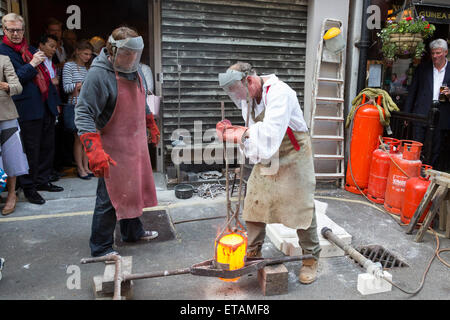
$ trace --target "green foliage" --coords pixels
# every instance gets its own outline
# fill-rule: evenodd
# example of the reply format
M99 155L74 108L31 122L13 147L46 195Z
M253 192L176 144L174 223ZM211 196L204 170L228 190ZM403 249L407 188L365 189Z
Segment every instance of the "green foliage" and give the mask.
M424 40L425 39L431 36L435 30L435 26L426 21L423 16L415 20L414 18L408 17L398 22L388 21L386 27L382 29L377 35L382 40L382 52L385 58L389 60L395 60L398 56L400 51L403 55L408 54L416 58L420 58L425 50L425 46L423 42L419 42L412 52L402 49L397 42L391 40L391 34L407 34L405 33L420 34Z

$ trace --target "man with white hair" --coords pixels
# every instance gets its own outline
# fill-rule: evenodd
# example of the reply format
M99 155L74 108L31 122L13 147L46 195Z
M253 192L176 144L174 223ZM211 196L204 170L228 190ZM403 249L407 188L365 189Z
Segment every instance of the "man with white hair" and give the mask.
M445 165L438 157L444 155L445 142L448 137L450 126L450 65L447 60L448 48L447 42L443 39L436 39L429 44L431 60L420 64L415 71L412 82L408 91L408 96L402 111L416 114L427 115L434 100L439 100L440 88L444 87L442 92L446 97L445 101L440 101L440 106L439 125L433 137L432 156L431 165L438 170L442 170ZM413 139L420 142L424 142L427 128L425 124L414 124L413 131Z

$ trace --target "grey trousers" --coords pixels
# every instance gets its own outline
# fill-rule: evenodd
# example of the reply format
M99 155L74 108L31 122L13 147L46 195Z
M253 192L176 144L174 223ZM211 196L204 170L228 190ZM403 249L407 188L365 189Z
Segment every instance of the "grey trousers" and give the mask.
M297 233L299 240L299 244L302 249L303 254L312 254L317 261L319 258L321 249L318 236L317 229L316 215L314 213L312 221L310 226L307 230L299 229L298 228ZM266 233L266 224L259 222L254 222L246 221L246 224L248 236L248 247L247 251L252 251L261 249L262 245L263 245Z

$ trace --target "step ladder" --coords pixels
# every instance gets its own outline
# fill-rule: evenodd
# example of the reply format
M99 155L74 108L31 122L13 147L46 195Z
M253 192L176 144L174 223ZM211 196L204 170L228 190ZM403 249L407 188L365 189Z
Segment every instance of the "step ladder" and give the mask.
M342 28L342 21L334 19L325 19L322 24L313 78L312 96L311 105L312 103L310 122L309 126L311 134L314 155L315 173L317 180L334 180L340 187L344 186L345 175L344 154L344 100L345 50L336 54L328 50L325 46L323 38L326 31L332 27Z

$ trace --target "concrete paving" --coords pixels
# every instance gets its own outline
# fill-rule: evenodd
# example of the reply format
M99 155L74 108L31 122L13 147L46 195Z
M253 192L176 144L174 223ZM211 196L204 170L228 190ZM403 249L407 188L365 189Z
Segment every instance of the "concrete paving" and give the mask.
M92 213L95 202L96 178L87 181L76 178L64 178L54 184L65 187L64 192L58 193L41 192L47 203L41 206L30 204L21 197L15 212L9 216L0 218L0 256L7 260L0 283L0 300L93 300L93 276L104 274L104 263L81 265L79 260L90 255L89 242ZM428 273L423 289L415 296L408 295L395 288L390 292L364 296L357 291L357 276L364 271L347 257L321 258L319 266L319 277L317 281L307 286L300 284L297 279L301 262L286 263L289 273L289 293L278 296L263 296L255 274L244 275L235 283L224 282L216 278L194 276L190 274L134 281L134 300L335 300L448 300L450 296L450 270L436 258ZM203 199L196 196L186 200L175 199L174 191L166 189L163 176L156 173L159 207L145 210L144 215L152 214L156 210L166 210L172 222L177 236L172 240L124 246L117 248L122 256L133 256L133 273L183 269L214 257L214 240L218 231L223 225L226 212L226 200L224 195L214 199ZM397 220L377 206L370 204L363 197L335 188L319 188L315 199L328 203L327 216L351 234L353 246L378 244L401 257L410 267L389 269L395 283L410 291L417 289L436 246L434 235L427 232L422 243L414 243L414 235L406 235L404 226L399 225ZM284 255L267 239L263 249L264 257L279 257ZM450 247L450 240L440 236L440 249ZM443 252L442 257L449 261L449 255Z

